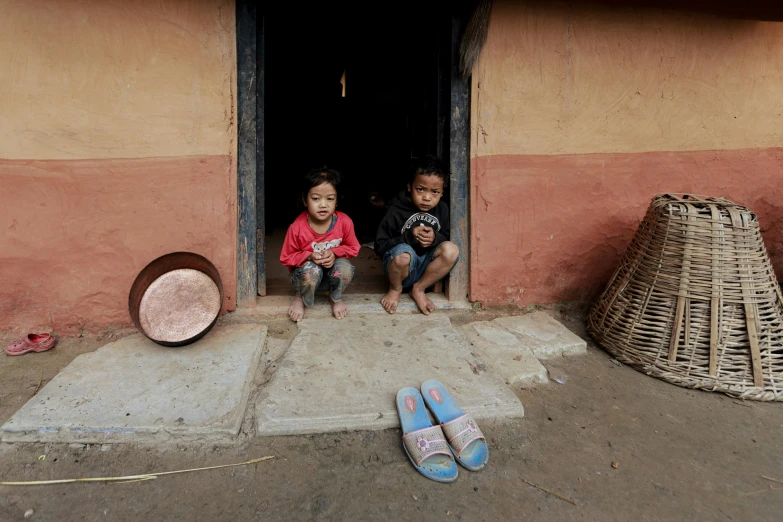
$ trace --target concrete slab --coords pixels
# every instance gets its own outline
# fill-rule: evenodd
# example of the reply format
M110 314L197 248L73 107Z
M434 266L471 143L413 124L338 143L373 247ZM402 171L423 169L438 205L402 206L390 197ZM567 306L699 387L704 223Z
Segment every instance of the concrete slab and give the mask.
M208 335L194 344L178 348L169 348L158 345L137 334L106 345L95 352L77 357L24 406L1 429L2 441L101 442L139 441L139 436L191 439L212 436L225 438L237 435L244 415L252 383L264 346L267 331L265 326L255 325L216 326Z
M514 334L523 346L527 346L537 358L542 359L586 353L586 342L545 312L534 312L527 315L502 317L494 320L493 322Z
M257 298L255 307L249 308L240 308L230 314L239 318L250 316L277 317L286 317L291 300L290 296L265 296ZM384 294L347 294L344 298L350 314L362 314L375 313L389 317L379 302ZM450 301L442 294L430 293L426 294L436 306L438 310L471 310L471 303L466 300L462 301ZM315 319L331 317L331 309L327 298L325 294L316 296L316 305L306 311L306 318ZM415 303L407 293L402 295L396 315L419 313Z
M365 429L385 429L400 426L394 399L399 388L410 386L417 387L427 379L439 379L450 391L462 409L475 415L477 419L503 417L523 417L523 406L501 377L477 362L464 338L454 329L446 315L398 315L369 315L363 318L355 314L341 321L333 320L305 319L300 324L300 331L283 358L275 375L261 393L256 407L257 431L258 435L287 435Z
M529 347L522 344L517 337L498 325L488 321L469 323L460 327L459 331L464 335L471 345L472 352L481 358L491 368L504 378L507 383L515 387L527 387L548 382L547 371L535 356Z

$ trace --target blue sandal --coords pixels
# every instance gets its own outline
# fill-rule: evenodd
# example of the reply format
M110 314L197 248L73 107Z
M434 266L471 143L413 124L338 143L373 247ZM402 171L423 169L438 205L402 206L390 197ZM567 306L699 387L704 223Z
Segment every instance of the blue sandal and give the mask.
M436 380L429 380L422 384L421 390L424 399L441 427L451 449L457 460L462 466L471 471L478 471L484 468L488 460L488 447L484 436L470 414L465 414L458 406L443 384Z
M458 469L442 430L440 426L433 426L419 390L412 388L403 388L398 391L396 400L403 433L403 448L416 469L424 476L434 481L447 483L455 481L458 476Z

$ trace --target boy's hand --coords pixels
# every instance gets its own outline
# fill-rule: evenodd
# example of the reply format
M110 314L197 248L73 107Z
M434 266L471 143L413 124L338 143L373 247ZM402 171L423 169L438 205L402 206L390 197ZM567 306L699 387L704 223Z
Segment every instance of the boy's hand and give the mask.
M423 225L414 228L413 231L414 238L417 240L422 247L426 248L432 245L434 241L435 237L434 229Z
M330 250L326 250L328 251L322 253L320 260L315 262L323 267L328 269L333 266L336 259L335 254Z

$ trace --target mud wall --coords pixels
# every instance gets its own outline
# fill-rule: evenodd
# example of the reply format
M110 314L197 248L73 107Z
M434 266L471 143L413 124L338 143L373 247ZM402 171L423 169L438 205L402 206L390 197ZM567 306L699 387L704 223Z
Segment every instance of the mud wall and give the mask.
M184 250L199 253L212 261L220 271L226 291L225 309L234 308L236 279L236 242L235 9L233 0L177 1L61 0L0 1L0 60L3 64L0 103L0 329L25 331L48 326L58 331L131 325L126 300L135 275L149 262L165 253Z
M681 10L606 7L584 4L494 1L487 43L473 73L471 163L471 299L495 305L520 305L592 300L604 287L640 222L653 195L658 192L685 192L728 197L753 209L758 214L769 253L780 278L783 268L783 23L756 21Z

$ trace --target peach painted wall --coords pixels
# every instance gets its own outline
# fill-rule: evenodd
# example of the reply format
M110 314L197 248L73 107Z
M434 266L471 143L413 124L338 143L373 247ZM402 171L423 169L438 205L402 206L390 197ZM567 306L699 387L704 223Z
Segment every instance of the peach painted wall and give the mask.
M520 305L592 300L603 289L656 192L689 192L728 197L753 209L759 216L765 240L779 276L783 276L783 23L730 19L711 14L655 9L604 7L558 2L518 2L494 0L487 43L473 72L471 166L471 299L494 305Z
M128 290L138 272L157 256L182 249L204 255L218 267L227 293L224 308L234 308L236 279L236 242L235 9L233 0L164 1L74 0L0 1L0 63L4 64L0 89L0 285L0 330L25 331L49 326L59 331L131 325L127 305Z

